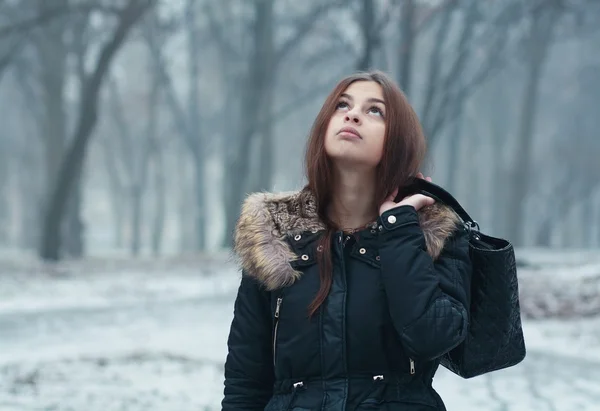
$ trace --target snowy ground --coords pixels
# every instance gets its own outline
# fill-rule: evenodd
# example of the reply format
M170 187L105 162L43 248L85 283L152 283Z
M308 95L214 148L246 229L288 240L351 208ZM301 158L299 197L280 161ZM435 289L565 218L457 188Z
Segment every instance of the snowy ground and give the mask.
M222 365L226 351L225 343L231 319L233 300L238 283L238 273L225 256L209 259L150 261L98 260L68 264L52 269L34 263L0 260L0 411L50 410L103 411L171 411L218 410L222 391ZM569 410L600 410L600 315L583 319L547 319L525 320L524 326L528 351L527 360L515 367L470 380L463 380L441 368L434 382L450 411L491 410L522 411ZM550 284L568 284L567 279L589 278L594 270L600 275L600 253L561 253L537 251L523 254L522 261L528 265L519 272L525 287L530 288L544 279Z

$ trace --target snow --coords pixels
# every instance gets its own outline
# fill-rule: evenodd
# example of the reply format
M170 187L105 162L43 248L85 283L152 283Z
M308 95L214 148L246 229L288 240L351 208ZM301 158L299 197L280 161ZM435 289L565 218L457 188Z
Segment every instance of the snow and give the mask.
M157 411L218 410L222 394L223 364L239 273L228 254L157 260L147 258L139 260L96 258L85 261L46 265L20 257L0 259L0 411L58 410L113 411ZM600 315L584 317L572 315L568 317L523 318L528 355L523 364L469 380L464 380L441 368L433 381L449 410L598 410L600 402ZM600 273L599 253L533 250L519 253L522 303L527 306L523 298L553 298L555 290L583 290L585 283Z
M13 312L31 312L72 308L81 309L134 305L149 301L176 301L188 298L200 298L230 293L238 287L237 268L230 262L231 258L225 254L211 258L201 258L177 260L146 260L132 261L116 259L61 263L57 265L47 265L36 263L24 263L0 264L0 313ZM210 275L218 270L222 272L220 276Z
M531 318L578 318L600 315L600 252L586 251L579 251L561 252L554 250L534 250L519 254L520 266L518 272L521 301L521 308L524 315Z

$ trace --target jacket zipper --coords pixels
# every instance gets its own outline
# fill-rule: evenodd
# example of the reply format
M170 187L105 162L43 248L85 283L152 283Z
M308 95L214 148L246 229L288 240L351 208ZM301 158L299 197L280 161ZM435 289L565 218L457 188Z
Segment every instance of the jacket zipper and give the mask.
M348 235L343 239L342 248L345 248L346 244L351 237L352 236Z
M410 374L413 375L416 373L415 365L415 361L411 358L409 358L410 362ZM340 241L342 244L342 248L345 248L347 242L350 238L350 236L349 235L344 238L342 233L341 235L340 233ZM276 318L278 315L278 311L280 303L279 298L278 300L278 305L276 311Z
M274 316L275 318L275 323L273 339L273 360L274 366L276 363L276 347L278 328L279 323L280 309L282 302L282 297L278 297L277 300L275 312Z

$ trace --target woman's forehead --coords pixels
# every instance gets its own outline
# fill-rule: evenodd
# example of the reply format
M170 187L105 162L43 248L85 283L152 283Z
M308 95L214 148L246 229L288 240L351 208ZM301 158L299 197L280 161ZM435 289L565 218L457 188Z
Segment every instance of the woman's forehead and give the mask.
M375 98L383 100L383 90L381 86L377 83L373 81L357 81L348 86L348 88L342 93L349 97L354 98L368 99L369 98Z

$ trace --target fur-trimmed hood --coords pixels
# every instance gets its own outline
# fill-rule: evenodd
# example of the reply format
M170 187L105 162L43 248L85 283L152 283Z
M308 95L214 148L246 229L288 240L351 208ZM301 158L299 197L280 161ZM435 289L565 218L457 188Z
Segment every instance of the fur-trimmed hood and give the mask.
M294 269L290 263L298 258L285 238L307 231L315 233L326 228L317 213L316 200L310 191L304 189L296 192L272 193L255 193L248 196L244 202L234 235L234 251L243 270L248 274L256 278L270 291L293 284L302 273ZM439 256L447 239L454 231L460 219L451 208L443 204L435 203L434 205L425 207L418 211L421 228L424 233L428 253L435 259Z

